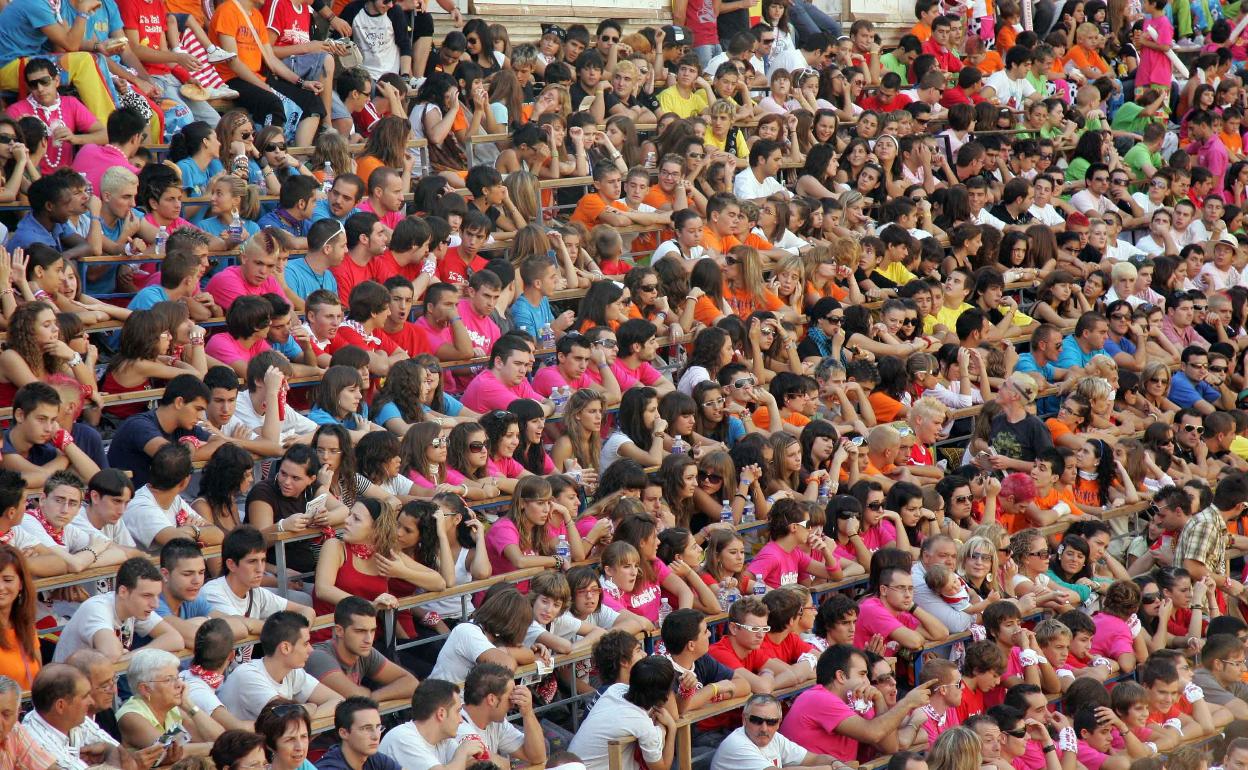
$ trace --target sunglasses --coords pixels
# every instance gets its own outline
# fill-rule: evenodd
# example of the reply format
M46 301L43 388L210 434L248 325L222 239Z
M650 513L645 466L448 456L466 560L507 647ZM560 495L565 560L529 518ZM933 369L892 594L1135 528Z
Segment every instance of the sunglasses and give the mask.
M734 381L733 386L738 389L753 388L756 384L756 380L753 378L742 378Z
M45 87L55 83L54 79L50 76L46 76L44 77L27 80L27 86L32 89Z
M611 339L601 339L593 342L593 345L607 349L616 349L618 346L618 341Z
M285 151L287 146L286 144L269 143L263 148L263 152Z
M1205 429L1203 425L1185 425L1182 426L1184 431L1189 433L1194 432L1198 435L1204 435Z
M720 397L702 402L702 407L711 408L718 406L723 407L726 402L726 397Z
M430 443L431 448L441 448L445 446L449 443L447 438L438 437L433 439Z
M871 502L866 504L867 509L875 511L883 509L883 501L878 501L876 502Z
M254 138L254 131L248 131L240 133L240 139L245 140L250 140Z
M1027 553L1026 555L1031 557L1044 558L1048 558L1051 554L1050 550L1046 548L1042 550L1034 552Z
M16 137L12 135L4 134L0 134L0 144L6 145L16 142Z
M1026 731L1025 727L1020 729L1012 730L1007 731L1002 729L1002 734L1021 739L1026 737Z
M476 453L477 452L482 452L486 450L488 446L486 442L477 441L475 442L469 442L468 447L469 451Z
M770 625L756 626L733 622L738 628L750 633L768 633L771 629Z
M639 285L637 290L644 292L658 292L658 284L652 284L650 285Z
M906 318L901 321L901 325L906 326L913 326L917 324L917 319L911 318Z
M1226 373L1229 369L1226 367L1210 367L1209 370L1210 373Z
M961 495L963 496L958 496L951 499L951 502L955 504L965 504L969 502L973 499L971 495Z
M704 472L706 471L698 471L698 477L699 481L708 481L712 483L723 483L723 476L719 474Z
M765 725L772 727L778 726L781 722L781 718L767 718L754 715L749 715L747 718L750 723L758 726Z
M728 265L737 265L742 261L738 258L730 256L726 256L725 260Z
M830 315L824 318L826 321L832 324L838 324L843 323L844 315Z
M1150 604L1154 602L1159 601L1161 597L1159 593L1149 593L1141 595L1141 602L1145 604Z

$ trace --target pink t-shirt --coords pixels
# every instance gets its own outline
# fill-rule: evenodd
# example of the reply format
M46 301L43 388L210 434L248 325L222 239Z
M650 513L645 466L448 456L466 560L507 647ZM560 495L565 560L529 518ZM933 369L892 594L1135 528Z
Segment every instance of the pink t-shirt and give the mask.
M1172 81L1172 66L1168 58L1163 52L1141 47L1139 63L1136 72L1136 84L1140 87L1151 85L1169 88ZM1165 14L1157 17L1149 17L1144 20L1143 27L1147 38L1149 29L1155 29L1157 33L1156 43L1163 45L1172 45L1174 41L1174 28Z
M897 539L896 529L892 522L883 519L875 526L864 530L861 534L862 539L867 548L873 552L893 545Z
M1108 755L1094 748L1083 741L1079 740L1077 746L1077 761L1089 770L1099 770L1108 758Z
M1021 648L1014 646L1007 657L1007 665L1002 677L1002 684L984 693L984 707L988 708L1003 703L1007 689L1003 682L1012 677L1022 677L1024 670L1021 659ZM1044 758L1041 756L1042 768Z
M526 379L522 379L517 385L509 387L500 382L490 369L475 377L465 391L462 400L463 405L469 409L482 414L495 409L505 410L512 401L519 398L528 398L540 402L544 399L532 387Z
M265 293L273 293L284 297L282 288L274 276L270 276L259 286L252 286L244 280L241 266L231 266L218 273L208 282L207 291L213 298L214 302L227 312L234 300L240 296L258 296Z
M494 575L499 575L519 570L504 554L505 548L510 545L517 545L521 542L519 532L514 522L508 517L498 519L486 533L486 547ZM556 526L548 523L546 530L546 538L553 539L566 534L566 527L562 524ZM527 591L528 581L520 581L516 587L522 592ZM527 556L538 555L535 550L529 549L521 554Z
M909 612L895 613L884 605L879 597L872 597L860 603L858 620L855 631L854 646L862 649L875 634L880 634L885 640L885 657L896 655L900 645L889 638L892 632L900 627L915 629L920 625L918 619Z
M80 100L71 96L60 96L60 109L50 113L42 109L37 112L28 99L21 99L8 107L7 114L15 120L25 116L34 116L45 123L60 121L74 134L86 133L91 126L99 122L98 118L90 112ZM69 142L59 142L49 139L49 144L44 156L39 165L42 174L51 174L58 168L69 167L73 164L75 153L75 146ZM98 184L94 189L98 195Z
M766 544L748 566L750 573L763 577L763 582L770 588L796 584L808 575L807 567L813 559L798 548L786 553L775 541Z
M371 199L366 197L358 208L362 211L376 214L384 225L392 230L396 228L398 224L405 216L402 210L397 211L384 214L378 212L371 206Z
M417 486L426 489L433 489L437 486L432 480L414 470L410 470L407 475L410 480ZM463 483L466 479L464 475L453 468L446 468L446 483L454 485Z
M89 144L81 147L75 156L72 165L74 169L84 175L98 196L102 177L109 168L119 166L137 175L138 170L118 148L112 145L101 145Z
M656 558L653 563L657 578L657 583L642 583L640 577L632 592L615 595L613 591L603 590L602 600L605 605L617 610L627 610L657 623L661 599L661 585L672 570Z
M502 333L495 321L491 317L478 315L472 307L470 299L463 299L457 307L458 312L474 348L489 352ZM458 368L449 372L454 384L451 389L455 392L463 392L470 384L486 367L477 365L466 368ZM449 326L447 332L451 331Z
M525 470L523 466L513 458L497 457L499 458L491 458L487 463L487 473L492 477L503 477L513 479L519 478Z
M929 738L929 746L933 745L939 735L948 729L960 724L957 709L951 707L946 709L943 716L935 715L929 707L925 707L929 718L922 724Z
M1147 726L1133 731L1136 737L1142 742L1147 742L1152 740L1153 734L1153 730ZM1126 746L1125 740L1119 732L1115 730L1111 748L1116 751L1121 751L1125 750Z
M557 366L546 366L537 371L532 382L533 389L545 397L549 397L555 387L570 386L574 391L583 388L591 388L602 383L600 378L596 380L590 377L590 369L580 378L574 382L569 382Z
M210 356L220 361L227 366L232 366L235 362L249 360L261 353L272 349L269 343L262 339L257 341L250 349L242 347L238 341L227 333L219 333L212 336L205 346L205 352Z
M1117 617L1101 611L1092 617L1097 629L1092 641L1091 652L1096 655L1100 655L1116 660L1120 655L1134 652L1133 637L1126 621Z
M835 733L836 728L845 720L858 714L842 699L822 686L813 686L797 696L782 723L779 732L786 737L812 752L831 755L844 762L856 761L858 757L859 742L853 738Z
M622 359L618 358L611 366L622 392L628 390L639 382L643 385L649 386L658 381L662 376L660 372L647 362L642 362L637 369L630 369L624 364Z

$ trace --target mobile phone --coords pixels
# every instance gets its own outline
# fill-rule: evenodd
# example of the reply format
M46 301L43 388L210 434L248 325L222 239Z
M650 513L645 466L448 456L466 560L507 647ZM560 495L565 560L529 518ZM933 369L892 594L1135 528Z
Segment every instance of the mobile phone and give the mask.
M595 100L596 97L592 95L583 98L578 108L577 112L583 112L588 110Z

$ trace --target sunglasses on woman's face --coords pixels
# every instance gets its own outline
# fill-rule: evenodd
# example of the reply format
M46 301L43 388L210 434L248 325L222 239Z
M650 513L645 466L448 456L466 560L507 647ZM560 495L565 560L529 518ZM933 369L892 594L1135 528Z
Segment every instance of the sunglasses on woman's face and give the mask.
M740 264L741 260L735 257L727 256L725 258L726 264L731 266Z
M874 511L881 510L883 507L883 501L878 501L876 502L870 502L866 504L867 508Z
M476 453L486 451L488 444L485 442L476 441L478 442L469 442L468 447L469 451Z
M719 474L704 472L706 471L698 471L698 481L708 481L712 483L723 483L723 476Z
M430 443L431 447L436 449L441 448L447 445L448 441L447 439L440 437L433 439Z
M267 153L268 152L285 151L287 146L284 144L270 143L263 148L263 151Z
M6 134L0 134L0 144L5 145L11 144L16 141L16 137L12 135Z

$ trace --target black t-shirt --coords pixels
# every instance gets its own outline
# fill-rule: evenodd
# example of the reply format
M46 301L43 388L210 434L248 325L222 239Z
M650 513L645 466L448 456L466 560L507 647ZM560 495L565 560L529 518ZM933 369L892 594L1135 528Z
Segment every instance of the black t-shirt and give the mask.
M249 508L251 503L255 501L267 503L272 509L274 522L305 512L308 502L314 498L315 483L310 485L298 498L286 498L278 488L275 479L268 479L255 485L247 495L245 507ZM316 556L311 541L303 540L298 542L288 543L285 547L287 566L299 572L310 572L315 570ZM270 563L275 563L275 549L271 548L268 557Z
M164 438L171 442L176 442L187 436L193 436L206 443L210 437L206 431L198 427L191 430L176 429L171 433L164 432L157 418L157 414L155 410L128 417L115 432L109 446L108 455L108 463L110 467L130 471L136 490L148 483L151 459L143 449L153 438Z
M1016 218L1011 216L1009 211L1004 204L997 204L990 208L989 213L1001 220L1007 225L1023 225L1031 223L1035 218L1029 211L1025 210Z
M585 90L578 81L573 83L569 91L573 111L580 111L580 105L584 100L593 95ZM622 101L611 91L604 92L605 104L605 114L610 115L611 110Z
M726 49L730 40L737 34L749 31L749 12L747 8L719 14L716 20L717 31L721 46Z
M1044 423L1037 416L1026 414L1023 419L1016 423L1010 423L1005 414L1001 414L992 420L990 431L990 444L998 454L1017 460L1033 461L1041 451L1053 448L1052 437Z

